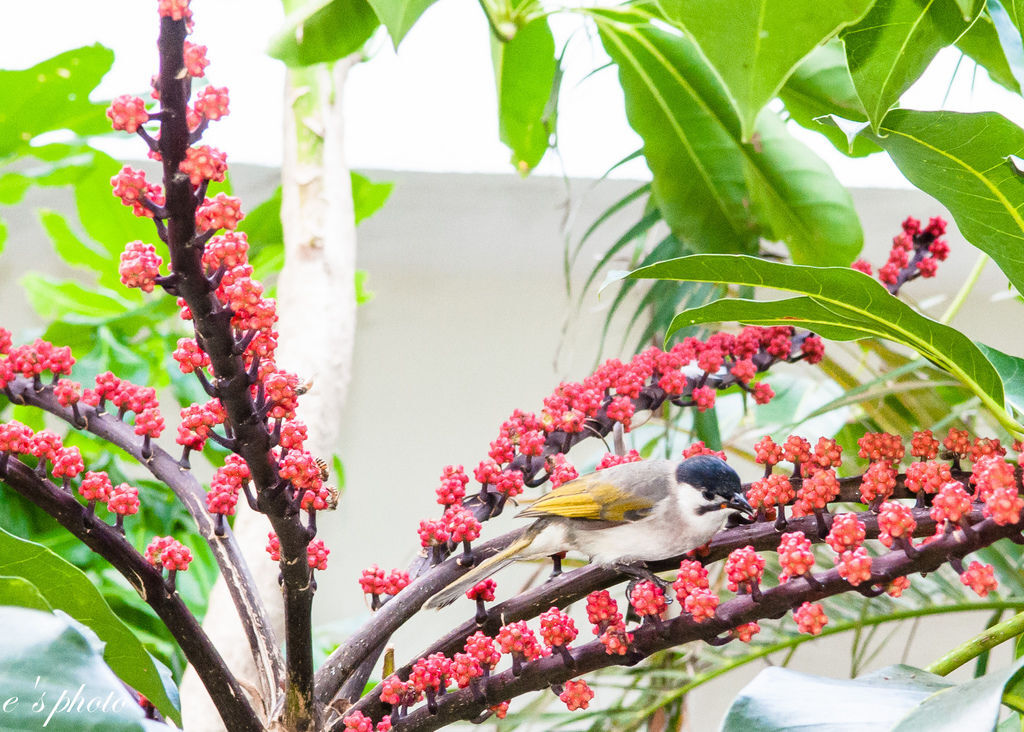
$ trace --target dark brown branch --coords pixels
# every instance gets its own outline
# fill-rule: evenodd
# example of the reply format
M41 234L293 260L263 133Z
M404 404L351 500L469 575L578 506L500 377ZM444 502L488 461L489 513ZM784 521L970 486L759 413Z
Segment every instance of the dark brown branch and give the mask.
M422 705L412 710L395 725L394 730L435 730L458 720L473 719L489 706L525 693L542 689L580 675L618 664L635 662L634 658L608 655L600 642L594 641L572 649L573 667L567 667L561 656L555 655L526 664L518 676L509 670L490 676L484 692L484 701L479 701L471 689L455 690L438 697L435 715ZM688 616L681 616L662 624L661 629L650 623L634 629L632 648L639 657L646 657L658 651L695 640L707 640L722 637L738 625L767 618L780 617L805 601L815 601L853 589L839 574L837 568L815 574L820 586L815 589L805 582L796 580L763 590L760 600L755 602L751 595L740 595L720 606L714 618L699 624ZM1001 539L1020 533L1020 525L999 526L991 519L981 519L980 507L970 517L975 521L968 538L960 532L954 532L921 548L913 560L903 551L893 551L872 560L872 586L886 584L896 578L917 572L935 571L952 556L957 557ZM378 718L384 711L372 694L355 704L353 709ZM340 721L328 729L340 730Z
M314 585L306 557L308 535L288 497L282 491L266 490L278 484L277 467L270 450L270 439L265 420L260 419L249 391L249 380L240 356L234 352L235 340L230 324L230 314L221 310L202 265L203 244L214 232L196 232L195 215L197 203L189 177L178 169L191 141L186 119L189 85L184 69L183 44L185 37L185 22L162 18L158 47L160 59L159 80L162 110L160 143L168 214L167 226L171 268L181 278L177 288L191 310L197 336L210 358L216 388L235 439L234 450L245 459L251 474L260 510L266 513L280 541L285 613L286 682L285 725L298 732L314 728L317 714L313 704L313 667L311 614Z
M270 704L284 680L284 662L265 605L254 589L255 585L247 564L230 529L225 526L223 535L218 535L216 522L206 509L205 492L190 472L182 470L177 460L158 446L151 444L149 457L143 457L141 442L132 427L104 412L98 412L93 408L80 403L78 412L86 423L86 430L130 455L172 490L195 521L199 533L211 548L232 599L259 673L261 690ZM76 426L74 410L60 406L51 387L35 393L29 380L19 376L8 385L11 391L20 401L40 408Z
M161 571L150 565L122 534L90 513L70 495L49 481L39 478L34 471L16 459L8 459L3 479L18 493L53 517L72 534L115 567L162 620L203 682L226 726L232 730L262 731L264 727L244 692L199 624L176 592L170 591Z

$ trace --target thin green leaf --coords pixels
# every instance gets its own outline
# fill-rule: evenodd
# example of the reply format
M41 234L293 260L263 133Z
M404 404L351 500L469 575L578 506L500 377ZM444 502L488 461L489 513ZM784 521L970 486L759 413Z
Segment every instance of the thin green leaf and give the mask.
M900 97L920 76L939 50L956 42L984 8L984 0L972 0L971 18L966 21L956 0L878 0L862 21L842 33L852 79L874 130L878 131L885 115L898 101Z
M656 209L651 209L639 221L634 224L605 251L590 273L581 292L585 293L600 273L614 258L623 248L648 232L661 220L661 213Z
M701 0L658 0L667 16L690 34L712 66L723 80L742 122L744 141L749 141L754 131L755 121L764 106L777 95L786 80L804 57L831 38L841 29L861 19L875 0L835 0L824 3L814 0L722 0L712 3Z
M0 529L0 575L21 577L32 584L53 608L61 610L93 630L105 643L104 659L119 677L149 698L160 711L180 725L180 714L167 695L161 678L151 658L130 630L112 611L88 577L77 568L46 548L14 536Z
M581 250L592 234L618 212L650 192L650 183L644 183L618 200L602 212L600 216L589 226L572 252L569 262L570 266L575 263Z

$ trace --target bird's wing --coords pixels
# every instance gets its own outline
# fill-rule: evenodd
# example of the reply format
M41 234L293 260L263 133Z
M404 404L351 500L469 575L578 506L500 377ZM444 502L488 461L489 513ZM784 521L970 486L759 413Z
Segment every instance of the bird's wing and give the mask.
M634 493L625 492L602 476L602 470L567 483L547 493L517 515L521 517L548 517L555 516L567 518L614 521L635 521L649 514L653 509L655 501L653 496L641 496Z

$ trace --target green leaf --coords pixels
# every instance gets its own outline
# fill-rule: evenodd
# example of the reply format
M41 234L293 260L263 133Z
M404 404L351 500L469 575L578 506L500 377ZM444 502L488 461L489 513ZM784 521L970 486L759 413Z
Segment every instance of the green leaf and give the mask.
M357 172L351 172L352 195L353 199L356 225L371 217L383 207L393 190L394 182L375 182Z
M41 222L52 242L57 253L67 264L84 268L92 271L99 270L112 264L111 258L107 252L98 251L82 240L73 232L64 216L54 211L42 208L39 212Z
M386 27L396 50L406 35L426 9L433 4L436 0L368 0L376 15Z
M851 149L845 134L833 125L822 124L816 119L829 114L837 114L845 119L863 121L867 119L853 85L847 65L845 51L840 41L834 40L814 51L801 62L779 93L792 119L805 128L822 134L841 152L852 157L862 157L881 150L878 146L863 137L856 138Z
M681 329L706 323L735 321L747 325L769 326L786 325L806 328L830 340L843 341L856 340L878 336L878 326L866 318L861 319L845 314L836 313L810 297L802 297L779 300L763 301L730 298L720 300L697 308L689 309L677 315L668 331L670 335Z
M756 118L767 103L776 96L788 77L805 56L834 36L838 31L862 18L875 0L834 0L824 3L817 0L721 0L717 2L702 0L659 0L667 16L690 34L723 81L742 122L744 142L751 139Z
M87 288L74 281L63 281L35 273L29 271L19 281L33 307L40 316L45 319L63 318L69 315L90 318L106 318L123 313L126 309L126 304L112 296L99 293L95 288Z
M521 26L509 42L492 39L492 53L497 89L500 139L512 150L512 163L520 173L525 174L539 163L548 148L551 136L554 132L554 119L548 118L546 111L556 79L558 65L555 55L555 42L546 17L538 17Z
M979 113L932 112L895 110L886 117L878 135L870 135L871 139L885 149L904 175L916 186L934 197L950 211L960 231L969 242L990 255L1018 291L1024 291L1024 179L1006 159L1009 155L1024 156L1024 131L1002 116L993 112Z
M1012 356L985 344L978 342L977 345L985 356L998 372L1004 385L1007 400L1020 414L1024 415L1024 359Z
M100 151L92 151L93 161L88 167L83 168L84 174L73 182L77 213L85 232L117 261L127 242L139 240L156 242L158 252L166 258L166 248L158 241L155 225L151 219L133 216L119 199L111 195L110 178L121 170L122 163ZM114 282L118 281L116 269L108 267ZM110 282L101 278L101 282Z
M335 61L358 51L380 25L380 21L369 3L364 0L317 0L303 4L296 12L289 14L285 21L284 29L272 39L267 51L269 55L282 61L290 66L308 66L318 63Z
M1010 667L996 672L991 672L979 678L938 691L926 699L916 708L912 710L893 728L893 732L933 732L938 729L966 729L987 730L994 729L999 717L1004 689L1019 677L1024 664L1024 659L1020 659Z
M369 274L366 270L358 269L355 272L355 298L357 306L365 304L372 300L374 296L374 292L368 289L367 284Z
M800 263L849 265L863 247L863 232L849 193L836 179L830 167L806 146L787 132L784 124L774 112L766 109L758 119L761 150L757 155L759 168L748 167L748 187L751 200L769 238L787 242L793 261Z
M1018 84L1024 83L1024 40L1021 35L1021 19L1017 17L1017 12L1024 9L1024 4L1017 8L1017 0L1009 0L1006 7L995 0L988 0L988 10L998 37L999 43L1014 77ZM1013 9L1015 13L1013 18L1009 14L1007 9Z
M653 175L652 194L675 236L698 250L714 252L755 252L760 233L786 242L795 260L834 264L849 264L861 246L862 234L848 193L835 179L830 169L803 146L793 140L768 110L760 116L757 145L740 143L740 123L719 81L688 38L671 34L642 21L650 18L639 11L623 12L590 10L597 23L603 45L618 66L630 124L644 139L644 155Z
M0 204L11 205L18 203L24 195L31 183L31 178L25 175L18 173L6 173L0 177Z
M965 54L987 70L991 79L1005 88L1017 94L1021 94L1021 88L1013 67L1020 69L1024 66L1019 35L1014 33L1013 45L1009 47L1000 42L1000 35L991 14L985 11L974 23L956 42L956 46ZM1010 56L1014 58L1013 64L1009 61Z
M101 658L101 644L84 628L65 617L18 607L2 607L0 611L0 625L9 630L0 636L0 685L4 707L0 707L5 730L53 730L57 732L76 732L101 729L105 732L130 732L165 729L165 725L145 720L143 710Z
M729 300L710 312L719 319L728 315L749 321L758 309L781 324L800 325L825 333L825 327L842 329L830 333L844 339L855 337L854 332L877 335L908 346L946 370L975 394L1004 426L1013 432L1024 431L1006 412L1003 385L998 372L974 343L956 329L936 322L920 314L892 295L878 282L866 274L849 268L817 267L785 264L752 257L715 255L696 255L662 262L631 272L629 278L651 278L739 284L794 292L805 296L784 303ZM693 313L683 312L673 322L670 333L691 324Z
M109 49L97 44L64 52L25 70L0 70L0 99L4 100L0 113L0 158L26 150L33 139L45 132L68 129L80 136L102 134L111 130L104 112L106 106L89 101L90 94L111 67L115 54Z
M854 679L834 679L802 673L779 667L771 667L762 671L742 690L729 709L720 729L724 732L777 732L812 729L818 732L837 732L853 730L888 730L910 710L933 693L953 685L943 678L912 667L900 665L891 667Z
M863 20L842 34L852 79L873 127L877 131L885 115L898 101L900 97L919 77L939 50L956 42L984 8L984 0L972 0L972 12L969 20L965 20L963 13L955 0L878 0Z
M149 698L160 711L180 724L179 712L169 699L157 669L152 659L129 629L112 611L88 577L80 570L56 554L37 544L20 539L0 529L0 575L20 577L33 584L52 607L65 612L94 631L106 644L104 659L119 677ZM0 659L8 654L0 653Z
M22 577L14 576L0 576L0 606L15 606L51 612L52 608L35 585Z

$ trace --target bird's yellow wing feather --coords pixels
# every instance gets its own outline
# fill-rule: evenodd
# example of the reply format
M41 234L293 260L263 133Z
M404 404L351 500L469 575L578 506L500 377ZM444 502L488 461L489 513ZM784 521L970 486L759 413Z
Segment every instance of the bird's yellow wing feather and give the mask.
M569 518L614 521L636 520L650 512L654 505L653 500L624 492L615 485L603 479L599 472L569 482L544 495L517 515L523 517L536 517L555 516Z

